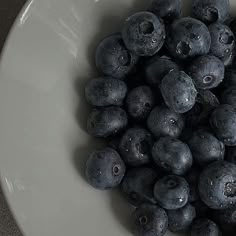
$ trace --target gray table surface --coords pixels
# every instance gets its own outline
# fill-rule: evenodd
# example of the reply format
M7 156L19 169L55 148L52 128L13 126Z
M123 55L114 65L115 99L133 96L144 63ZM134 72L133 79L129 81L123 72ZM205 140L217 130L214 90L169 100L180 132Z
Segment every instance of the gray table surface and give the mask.
M23 6L26 1L27 0L1 0L0 3L0 53L2 49L7 36L16 17L20 10ZM22 236L22 235L16 224L7 204L2 192L1 187L0 189L0 236Z

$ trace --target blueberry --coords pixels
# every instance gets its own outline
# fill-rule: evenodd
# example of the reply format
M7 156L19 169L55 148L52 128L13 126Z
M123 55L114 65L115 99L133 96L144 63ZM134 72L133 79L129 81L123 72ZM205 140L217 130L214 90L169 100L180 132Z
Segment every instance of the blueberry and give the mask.
M87 162L86 167L86 176L89 183L94 187L101 190L110 189L118 186L121 182L124 176L126 168L124 163L120 157L120 156L114 149L108 148L104 148L103 150L97 151L92 152Z
M177 18L178 18L181 16L182 12L182 0L152 0L148 7L148 11L152 12L159 17L164 18L162 19L166 22L164 23L170 23Z
M113 79L112 77L106 77L102 78L99 78L91 80L87 85L85 89L85 93L87 101L92 105L97 106L108 106L112 105L119 106L123 104L123 100L124 100L127 93L127 88L126 84L122 81L117 79Z
M140 166L149 163L151 159L151 149L153 145L153 139L151 134L146 130L142 128L129 128L125 133L121 139L119 147L119 151L121 155L127 164L133 166Z
M199 193L202 200L209 208L216 209L225 209L233 206L236 202L236 165L228 162L223 161L219 161L211 164L204 169L200 176L199 183Z
M197 18L202 21L208 24L208 23L212 23L217 21L222 22L224 22L229 17L230 5L229 0L193 0L192 9L193 14L195 18Z
M133 168L128 170L124 178L121 186L122 192L123 192L130 203L135 206L139 206L144 203L156 204L156 199L154 198L153 189L158 177L156 171L150 168L144 168L146 167L142 168Z
M177 139L169 137L163 137L158 140L154 145L152 151L152 155L155 163L166 171L172 174L179 175L183 175L191 168L193 160L192 159L192 155L189 148L187 144L184 143Z
M137 55L142 56L152 56L158 52L162 47L164 43L166 34L165 33L165 27L161 20L156 16L152 13L148 12L139 12L129 17L126 21L122 31L122 35L126 46L129 50Z
M98 46L96 52L96 64L97 68L105 74L116 78L122 79L130 73L133 69L138 60L138 57L132 53L127 50L120 34L114 34L110 36L109 36L101 41L101 42Z
M222 62L223 62L225 67L232 67L234 65L236 52L234 49L231 53L226 55L225 57L221 58Z
M198 102L206 106L210 109L213 109L219 106L220 105L220 101L219 100L214 93L213 93L209 90L198 90L198 94L197 101Z
M180 72L173 71L168 74L168 75L163 78L161 85L161 92L163 97L166 104L169 108L177 113L185 113L193 108L194 105L196 101L197 94L197 90L196 90L192 80L189 76L182 71Z
M232 32L228 26L218 23L214 23L209 26L209 30L211 35L211 44L210 53L215 56L221 59L222 58L226 57L231 54L234 49L235 45L235 40L233 32Z
M152 109L154 105L155 101L154 95L150 87L146 86L140 86L133 89L128 93L126 101L127 110L129 115L133 118L139 120L143 120L147 118Z
M223 83L226 88L228 88L232 86L232 87L235 86L236 86L236 69L232 68L230 68L226 70L225 75L224 83Z
M221 232L218 226L212 221L206 218L201 218L197 219L193 222L191 230L191 236L221 236Z
M201 22L195 19L188 17L182 18L173 22L168 31L167 38L166 43L167 41L167 47L169 51L172 56L181 59L185 59L206 54L209 52L210 48L211 41L211 37L209 31L205 25Z
M190 204L188 203L183 207L179 209L175 210L167 210L167 213L169 221L169 229L170 231L175 233L178 232L184 232L188 231L192 223L192 222L196 216L196 211L194 207Z
M165 56L162 57L156 56L150 60L145 67L144 70L146 80L149 85L155 86L155 88L158 88L160 85L162 80L169 72L174 70L178 71L179 69L178 65L169 58Z
M235 146L236 144L236 121L235 123L236 117L236 110L233 106L229 105L222 105L220 106L214 110L211 116L210 121L212 128L216 135L218 139L222 141L225 145L230 146Z
M122 109L118 107L116 107L110 106L112 107L107 107L103 108L95 109L91 112L88 118L87 125L87 129L89 134L95 137L106 137L117 134L126 128L127 124L128 124L128 120L126 112Z
M188 201L189 195L189 186L187 182L184 178L178 176L170 175L164 177L158 181L155 185L154 190L154 195L157 200L158 204L165 209L169 210L173 210L181 208L185 206Z
M189 184L190 189L189 198L189 202L193 203L194 202L198 201L199 199L198 186L198 182L200 174L200 170L195 167L193 167L188 173L185 177L187 181Z
M236 165L236 147L227 147L226 151L226 155L225 159L230 162Z
M224 104L228 104L233 106L236 107L236 86L234 87L230 87L224 91L223 92L221 98L221 103Z
M155 107L150 114L147 121L147 125L150 131L154 134L156 138L158 138L162 136L169 136L174 138L178 138L180 135L184 127L184 119L182 115L176 113L165 107Z
M144 236L164 236L167 230L168 226L168 217L164 209L161 208L155 205L151 205L145 204L135 210L134 214L133 214L135 226L135 235Z
M191 77L193 81L197 88L205 90L214 88L216 87L223 81L224 77L224 72L225 70L223 62L218 58L214 56L209 55L205 55L199 57L193 61L188 69L188 73Z
M214 135L207 131L202 129L200 129L193 133L193 134L188 143L193 155L194 159L195 162L201 166L205 166L213 162L222 160L224 159L225 147L223 143L214 136Z

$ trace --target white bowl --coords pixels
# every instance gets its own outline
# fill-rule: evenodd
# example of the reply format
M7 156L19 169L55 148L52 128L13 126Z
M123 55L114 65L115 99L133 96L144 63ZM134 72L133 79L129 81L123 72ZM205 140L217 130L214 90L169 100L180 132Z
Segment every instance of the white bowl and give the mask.
M14 215L25 236L89 236L93 235L100 236L125 236L132 235L130 231L130 218L131 208L116 191L102 192L94 189L88 185L84 178L84 164L91 150L101 145L98 141L88 136L85 130L86 119L89 109L84 97L84 85L86 80L98 76L94 63L94 50L97 44L104 36L119 31L126 17L137 11L145 9L146 1L140 0L31 0L26 5L16 21L5 48L1 62L0 69L0 164L1 181L4 191ZM236 2L232 0L232 6L236 8ZM189 1L186 0L185 8Z

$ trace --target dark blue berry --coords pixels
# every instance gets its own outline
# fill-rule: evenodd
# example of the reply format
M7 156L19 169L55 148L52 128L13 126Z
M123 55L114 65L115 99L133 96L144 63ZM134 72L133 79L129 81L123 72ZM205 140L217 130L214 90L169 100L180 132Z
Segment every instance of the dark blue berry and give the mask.
M138 57L126 49L124 43L120 34L116 34L109 36L102 40L100 44L98 46L96 52L96 64L97 68L105 74L116 78L122 79L130 73L133 69L138 60Z
M236 202L236 165L228 162L222 161L214 162L204 169L200 176L199 183L199 193L202 200L209 208L216 209L225 209L233 206Z
M178 209L184 207L188 201L189 195L189 190L190 192L189 186L187 182L184 178L178 176L170 175L164 177L158 181L155 185L154 190L154 195L157 200L158 204L165 209L172 210Z
M157 138L164 136L169 136L174 138L178 138L180 135L184 127L184 119L182 115L176 113L165 107L155 107L150 114L147 121L147 125L149 129L155 136Z
M196 163L202 166L205 166L213 162L222 160L224 159L225 147L223 143L219 140L211 133L208 131L201 129L200 129L195 132L194 132L192 136L188 142L190 148L193 156Z
M164 209L161 208L156 205L152 205L144 204L135 210L134 214L133 214L135 226L135 235L144 236L164 236L167 231L168 225L168 217Z
M122 109L118 107L106 107L104 108L94 109L90 114L88 118L87 125L87 129L89 134L95 137L106 137L118 134L120 132L125 129L128 123L128 120L126 112Z
M173 23L169 28L166 41L169 52L172 56L181 59L185 59L206 54L210 51L211 38L210 33L207 27L202 22L192 18L186 17L187 18L182 18L175 21Z
M90 156L87 162L86 167L86 176L89 183L94 187L101 190L110 189L118 186L121 182L124 176L126 168L124 163L120 157L120 156L114 149L108 148L106 148L99 151L94 151Z
M153 139L151 133L150 133L146 130L142 128L129 128L125 133L121 139L119 147L119 151L124 160L128 165L135 166L140 166L146 164L148 164L151 160L151 149L153 145Z
M196 216L196 211L194 207L190 204L188 203L183 207L179 209L175 210L167 210L167 213L169 221L169 229L170 231L175 233L178 232L184 232L188 231L193 221Z
M199 57L193 61L188 69L188 73L191 77L193 81L197 88L206 90L207 89L211 89L216 87L223 81L224 77L224 71L225 71L223 62L218 58L214 56L209 55L205 55Z
M122 191L125 195L127 199L132 205L137 206L138 206L144 203L156 204L156 199L154 198L153 189L158 177L156 171L150 168L133 168L128 170L123 180L121 187Z
M193 160L192 159L192 155L189 148L187 144L184 143L177 139L169 137L161 137L154 145L152 151L152 155L155 163L166 171L172 174L179 175L183 175L191 168Z
M182 12L182 0L152 0L148 7L148 11L152 12L159 17L161 17L165 22L166 23L170 23L177 18L178 18L181 16Z
M140 86L133 89L128 93L126 101L126 105L128 113L131 117L137 120L143 120L147 118L153 107L155 102L155 98L153 93L150 87L146 86Z
M192 12L195 18L197 18L202 21L208 24L208 23L219 22L223 22L228 19L230 10L230 5L229 0L193 0L192 5Z
M194 85L192 80L188 75L181 71L182 72L177 72L173 71L168 74L168 75L163 78L161 85L161 92L165 102L168 107L172 110L177 113L185 113L190 110L192 109L195 104L197 95L197 91Z
M212 128L216 135L218 139L228 146L235 146L236 144L236 110L233 106L229 105L222 105L220 106L214 110L211 116L210 121Z
M129 50L137 55L142 56L152 56L158 52L162 47L164 43L166 34L165 33L165 27L161 20L156 16L152 13L148 12L139 12L129 17L126 21L122 31L122 35L126 46Z
M91 80L87 85L85 89L85 93L87 101L92 105L95 106L110 106L112 105L119 106L123 105L123 100L124 100L127 93L127 88L126 84L122 81L111 77L106 77L102 78L99 78Z

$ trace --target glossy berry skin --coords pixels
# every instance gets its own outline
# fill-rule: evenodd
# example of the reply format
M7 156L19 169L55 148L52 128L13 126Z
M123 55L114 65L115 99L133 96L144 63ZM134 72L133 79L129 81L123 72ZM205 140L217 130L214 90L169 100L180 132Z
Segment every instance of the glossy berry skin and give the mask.
M222 235L220 230L218 226L212 221L208 219L204 218L199 218L194 221L191 228L191 236L220 236Z
M87 129L89 134L95 137L101 137L105 138L117 134L126 128L128 121L127 115L125 111L122 108L118 107L110 106L112 107L106 107L97 109L93 109L93 110L90 114L87 121Z
M126 105L128 113L132 118L138 120L142 120L146 119L154 106L155 102L155 99L154 94L149 86L140 86L131 90L128 94L126 100Z
M158 177L156 172L155 170L150 168L143 167L141 168L132 168L128 170L122 182L121 189L127 199L131 204L135 206L139 206L144 203L156 204L156 199L154 198L153 189Z
M230 87L224 91L223 92L221 96L221 103L224 104L232 105L232 106L236 107L236 86L234 87Z
M186 59L198 56L207 54L210 50L211 38L210 33L207 27L201 21L188 17L182 18L174 21L170 27L167 34L167 39L166 41L168 50L171 55L179 59Z
M106 75L114 77L120 79L124 79L133 69L138 60L138 57L126 49L124 43L120 34L114 34L112 35L107 37L101 41L96 50L96 57L95 55L96 64L97 68Z
M236 165L236 147L227 147L226 152L226 158L225 156L226 161L230 162Z
M215 109L211 115L210 121L211 125L212 128L216 135L219 140L223 142L226 146L235 146L236 144L236 121L235 123L236 117L236 110L233 106L229 105L220 105L219 107Z
M128 165L133 166L140 166L146 164L148 164L151 160L151 149L153 145L153 139L151 133L150 133L146 130L142 128L129 128L122 137L119 146L119 151L124 160Z
M144 204L143 204L134 211L133 216L135 228L135 235L140 236L164 236L167 230L168 226L168 217L164 209L163 209L156 205Z
M236 165L228 162L222 161L214 162L204 169L200 176L199 183L199 193L202 200L209 208L216 209L226 209L233 206L236 202Z
M169 218L169 229L170 231L175 233L180 232L186 232L190 227L193 221L196 216L196 211L194 207L190 204L188 202L185 206L179 209L175 210L167 210L168 220Z
M211 163L217 161L223 160L224 159L225 147L223 143L219 140L211 133L208 131L201 129L200 129L195 132L194 132L192 136L188 142L190 148L195 162L201 166L206 166Z
M224 78L224 74L225 70L223 62L218 58L214 56L209 55L205 55L199 57L193 61L188 69L188 73L191 77L193 81L197 88L205 90L214 88L218 86L223 80Z
M207 24L212 23L217 21L219 22L223 22L227 20L229 16L230 9L230 5L229 0L193 0L192 5L192 12L195 18L197 18Z
M175 210L184 207L188 201L189 195L189 186L187 182L184 178L178 176L170 175L164 177L158 181L155 185L154 190L154 195L157 200L158 204L165 209L170 210Z
M114 149L108 148L104 148L104 149L97 151L92 152L86 164L86 176L89 183L94 187L98 189L103 190L110 189L118 186L121 182L125 174L126 168L124 163L120 157L120 156Z
M192 109L195 104L197 95L197 91L194 85L192 80L185 72L181 71L182 72L177 72L173 71L168 74L168 75L163 78L161 85L161 92L165 102L168 107L172 110L177 113L185 113Z
M152 0L149 5L148 7L148 11L152 12L159 17L161 17L165 22L166 23L170 23L174 21L175 19L180 17L182 13L182 0Z
M211 54L219 58L224 58L231 54L235 47L235 40L233 32L232 32L228 26L218 23L213 23L208 27L211 35L211 43L210 54Z
M119 106L123 105L123 102L127 93L127 88L126 84L122 81L111 77L105 77L103 78L99 78L93 79L86 85L85 92L86 98L87 100L91 105L100 107L101 106L109 106L113 105L115 106Z
M174 138L178 138L180 135L184 127L184 117L180 114L178 114L165 107L157 106L152 111L149 116L147 121L147 125L149 129L154 135L157 138L164 136L169 136Z
M158 52L162 47L164 43L166 35L165 31L165 27L161 20L156 16L152 13L148 12L138 12L127 19L123 28L122 33L123 39L126 46L129 50L139 56L152 56Z
M155 163L166 171L172 174L179 175L183 175L191 168L193 161L191 152L187 144L184 143L177 139L176 139L169 137L162 137L155 143L153 147L152 152L153 159Z

